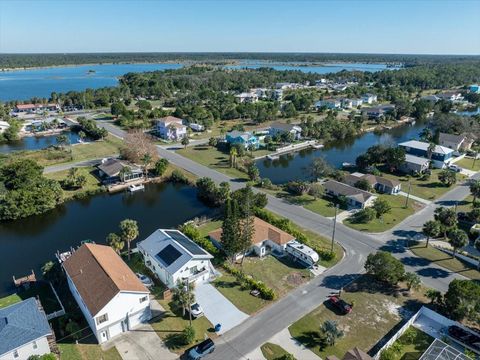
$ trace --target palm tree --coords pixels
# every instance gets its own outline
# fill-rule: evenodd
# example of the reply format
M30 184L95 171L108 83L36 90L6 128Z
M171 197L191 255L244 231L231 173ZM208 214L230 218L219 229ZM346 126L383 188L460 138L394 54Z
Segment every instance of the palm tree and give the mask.
M137 238L139 234L139 231L137 221L129 219L126 219L120 222L120 235L121 239L127 243L128 254L128 258L130 261L131 252L130 248L131 246L131 242Z
M430 238L434 238L439 236L441 233L441 225L438 221L434 220L430 220L425 223L422 230L424 235L427 237L426 246L424 247L428 247Z
M177 308L182 308L182 316L185 316L186 311L195 301L194 287L194 283L188 285L180 281L179 281L176 286L173 290L173 295L172 299L174 304Z
M78 135L80 139L81 143L82 142L84 141L86 137L86 133L83 131L79 131Z
M124 183L127 176L132 174L131 168L127 166L123 166L119 173L120 180L121 179Z
M407 272L404 276L404 281L406 282L409 293L413 288L415 290L420 288L421 282L420 277L415 273L411 272Z
M57 144L63 149L66 144L67 144L68 140L67 136L65 134L61 134L56 137Z
M145 179L147 179L148 169L148 168L152 161L152 157L149 153L145 153L142 158L142 161L144 169L144 173Z
M432 156L436 146L436 144L432 142L430 142L428 147L427 150L427 154L428 160L431 160Z
M455 227L456 227L458 221L456 212L452 209L444 207L440 207L434 210L434 217L440 224L444 237L444 239L447 239L447 231Z
M453 248L453 251L452 258L454 258L458 249L468 244L468 236L465 231L464 231L457 228L450 232L448 236L448 240L450 244Z
M189 139L187 135L184 135L181 141L181 144L184 145L185 150L186 149L189 143Z
M125 246L125 242L122 240L120 236L115 233L109 233L106 239L107 244L114 249L115 252L120 255L121 251L124 247Z
M237 150L235 146L232 146L230 149L230 167L235 167L236 165L236 159L238 154Z
M321 329L321 331L327 344L327 345L331 346L335 345L337 339L338 339L344 336L344 332L338 328L338 323L335 321L331 320L327 320L322 324Z

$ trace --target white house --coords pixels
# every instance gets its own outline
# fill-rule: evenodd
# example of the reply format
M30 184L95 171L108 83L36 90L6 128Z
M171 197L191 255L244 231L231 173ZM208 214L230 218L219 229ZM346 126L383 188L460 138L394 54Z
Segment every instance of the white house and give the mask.
M204 126L200 124L194 123L190 123L189 126L192 130L197 132L201 132L205 130L205 126Z
M63 264L67 277L68 284L71 292L99 343L103 343L117 335L126 332L151 319L151 313L149 297L149 292L133 272L114 251L111 247L97 244L82 244Z
M465 135L459 135L443 133L439 133L439 143L440 145L451 149L455 151L466 151L470 149L474 141L470 139Z
M155 121L155 130L160 137L167 140L179 140L183 138L183 137L187 135L187 127L183 124L183 120L172 116L166 116L168 117L161 118Z
M352 99L352 106L357 107L357 106L361 106L363 103L363 99L359 99L361 98L357 99Z
M377 197L371 193L357 188L344 183L339 182L334 180L327 180L323 185L325 190L325 194L332 197L345 197L346 200L349 207L353 209L358 208L362 209L368 207L372 206L374 202Z
M405 156L405 161L400 165L399 170L405 173L411 173L413 174L418 173L422 173L427 170L429 169L429 167L430 161L426 158L413 155L407 153Z
M54 334L48 322L45 314L36 299L32 297L25 300L0 309L0 360L15 360L13 359L25 360L34 355L42 355L50 353L49 339Z
M4 121L0 121L0 134L2 133L10 127L10 124L8 122Z
M276 123L272 123L269 130L269 135L274 136L278 134L289 133L293 134L294 138L296 139L300 139L301 135L302 129L299 125L274 122Z
M324 107L328 108L329 109L333 109L340 108L341 104L340 100L336 99L323 99L325 100L320 100L315 103L315 107L318 109Z
M371 103L377 102L378 98L377 95L368 93L363 95L362 99L364 103L373 104Z
M431 149L430 157L429 154L430 143L415 140L411 140L399 144L399 146L403 148L407 154L413 155L417 157L430 158L433 167L442 169L449 165L452 159L453 154L454 150L451 149L444 146L438 145Z
M258 102L259 98L259 96L254 92L245 92L235 95L236 100L240 103L254 103Z
M158 229L148 237L136 245L143 256L145 264L156 276L161 281L169 288L175 287L179 281L198 282L206 282L216 273L210 261L214 257L187 237L181 232L177 230Z
M450 101L458 101L463 99L462 95L460 92L456 91L450 91L448 92L437 94L437 97L443 100Z
M341 100L341 104L342 108L347 109L351 109L353 106L353 101L352 99L344 98L342 99Z

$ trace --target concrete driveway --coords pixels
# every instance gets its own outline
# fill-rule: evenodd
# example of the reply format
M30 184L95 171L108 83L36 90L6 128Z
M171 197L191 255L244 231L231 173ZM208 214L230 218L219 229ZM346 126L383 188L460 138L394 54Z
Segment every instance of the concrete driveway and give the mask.
M241 323L249 317L249 316L238 309L211 284L201 284L196 287L195 290L196 301L202 306L205 315L214 326L217 324L221 324L221 331L218 333L221 334L233 328Z

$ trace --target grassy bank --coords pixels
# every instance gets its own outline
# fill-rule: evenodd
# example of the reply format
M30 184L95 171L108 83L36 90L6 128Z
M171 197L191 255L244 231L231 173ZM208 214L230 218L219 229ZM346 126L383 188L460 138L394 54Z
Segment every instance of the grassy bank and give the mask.
M277 360L281 359L289 353L280 346L272 343L267 342L261 346L261 350L264 357L268 360Z

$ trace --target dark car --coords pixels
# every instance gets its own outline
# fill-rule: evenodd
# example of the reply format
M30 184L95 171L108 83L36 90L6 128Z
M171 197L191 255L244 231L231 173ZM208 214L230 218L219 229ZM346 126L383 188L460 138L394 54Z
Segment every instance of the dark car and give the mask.
M352 309L351 305L346 302L342 299L337 296L330 296L329 300L331 304L337 308L342 314L349 314L352 310Z
M207 355L211 353L215 350L215 346L214 342L210 339L207 339L192 348L188 351L187 358L190 360L196 360L204 358Z

